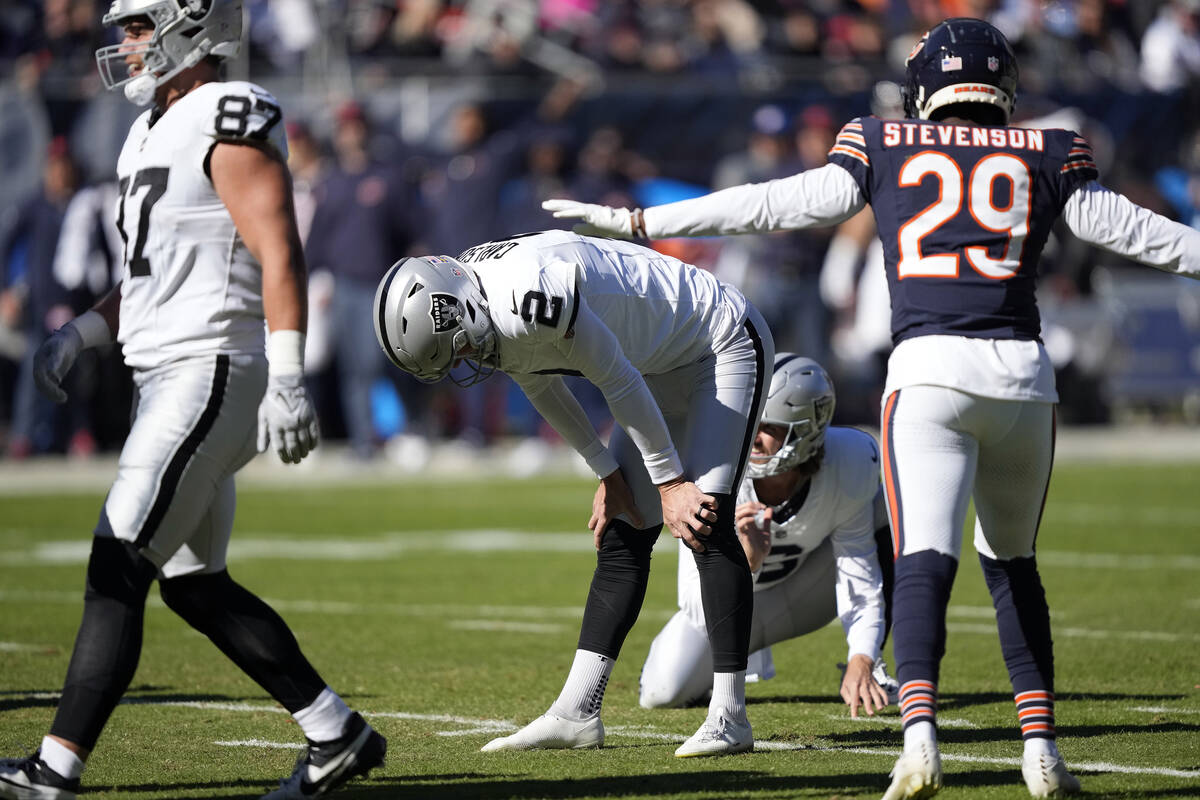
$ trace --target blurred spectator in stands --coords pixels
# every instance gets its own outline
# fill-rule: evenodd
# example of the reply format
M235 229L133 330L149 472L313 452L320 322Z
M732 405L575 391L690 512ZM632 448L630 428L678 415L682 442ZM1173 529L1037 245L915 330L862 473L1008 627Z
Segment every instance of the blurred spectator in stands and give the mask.
M526 148L526 164L524 172L510 180L502 187L500 198L500 228L509 234L537 231L558 227L560 222L540 207L543 200L566 195L567 189L566 176L569 154L570 134L565 128L548 128L534 133Z
M399 167L379 161L371 150L371 124L362 105L351 102L338 109L333 141L334 163L315 189L316 203L306 244L307 260L314 273L325 269L332 275L333 291L329 307L335 362L340 392L342 416L355 457L373 459L381 443L373 421L371 394L373 385L382 378L394 377L375 341L372 312L374 294L380 278L398 257L427 250L422 237L424 222L415 188L406 182ZM402 377L400 383L410 421L424 417L425 391L414 382Z
M8 242L0 243L0 264L5 269L4 297L0 305L8 308L8 317L20 306L26 345L14 391L13 417L7 449L9 457L20 458L61 448L62 436L58 428L58 407L38 392L33 382L32 359L37 347L55 330L73 317L65 290L54 277L54 260L65 210L78 185L78 172L65 138L57 137L52 141L45 158L42 185L37 193L21 205L16 224L9 232Z
M1146 30L1141 43L1141 78L1146 87L1155 92L1168 93L1182 90L1200 79L1200 0L1167 0L1160 9L1156 18Z
M121 279L124 243L116 223L119 194L116 182L110 180L82 188L72 197L65 211L54 260L54 276L67 294L67 302L74 317L87 311ZM116 342L81 352L68 378L68 401L63 410L71 436L67 451L78 456L86 456L96 449L107 450L120 448L128 432L133 395L131 377Z
M1171 207L1173 216L1191 227L1200 229L1200 131L1193 131L1184 147L1178 166L1165 167L1156 174L1155 181L1157 189Z
M69 135L80 112L100 86L93 53L103 42L104 33L97 24L95 0L47 0L42 6L42 27L29 50L29 57L21 68L25 81L37 83L49 118L52 135Z
M830 347L833 357L828 363L838 386L845 387L836 417L841 424L875 424L878 416L887 360L892 348L890 301L881 242L876 234L874 216L870 209L865 209L838 226L826 252L819 278L820 296L831 314ZM879 81L872 89L869 112L880 118L895 119L904 117L901 87L893 81Z
M311 0L244 0L248 22L248 55L252 74L259 74L265 69L273 69L283 74L296 73L301 66L304 54L318 42L320 29L316 8Z

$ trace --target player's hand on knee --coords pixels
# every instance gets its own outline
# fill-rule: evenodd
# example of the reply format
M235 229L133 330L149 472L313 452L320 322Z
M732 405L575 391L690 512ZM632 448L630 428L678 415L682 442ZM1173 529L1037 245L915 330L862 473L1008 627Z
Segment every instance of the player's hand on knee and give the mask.
M286 463L299 463L319 442L319 426L315 412L307 394L302 373L269 375L267 389L259 409L258 452L264 452L272 441L280 458Z
M703 493L695 484L680 477L658 486L662 503L663 519L674 537L682 539L688 547L697 552L704 552L706 548L702 539L710 534L717 519L717 499L711 495Z
M623 477L622 472L618 469L609 475L602 478L594 496L591 516L587 526L593 532L595 548L599 551L604 532L610 522L622 513L626 515L634 527L641 529L645 527L645 522L637 507L632 493Z
M57 403L64 403L68 398L67 392L62 388L62 380L69 371L84 348L84 343L81 335L74 325L69 323L56 331L40 345L34 355L33 366L33 376L36 385L43 395Z
M572 227L575 233L585 235L613 236L628 239L635 235L634 214L625 208L614 208L604 205L584 203L565 199L552 199L542 202L542 208L551 212L556 219L577 219L582 221Z
M849 707L852 718L857 718L860 705L868 715L873 716L876 710L880 710L888 705L887 693L874 678L873 671L874 662L865 655L857 654L849 658L840 691L841 696Z

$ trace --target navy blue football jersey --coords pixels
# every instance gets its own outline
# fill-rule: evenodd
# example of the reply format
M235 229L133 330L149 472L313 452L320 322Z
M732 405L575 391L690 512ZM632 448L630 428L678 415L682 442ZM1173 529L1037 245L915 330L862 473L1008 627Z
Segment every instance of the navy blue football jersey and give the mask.
M1053 224L1073 191L1099 176L1088 143L1072 131L962 125L914 120L885 120L869 117L852 120L841 129L828 159L849 171L873 210L884 251L892 306L893 344L919 335L944 334L981 338L1039 339L1040 323L1035 294L1038 261Z

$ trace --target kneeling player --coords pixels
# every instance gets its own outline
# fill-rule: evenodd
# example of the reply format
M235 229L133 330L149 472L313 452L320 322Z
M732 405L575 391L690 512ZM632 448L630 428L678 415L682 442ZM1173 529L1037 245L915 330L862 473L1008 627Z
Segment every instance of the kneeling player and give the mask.
M879 656L888 626L891 582L892 546L879 474L879 451L871 435L849 428L829 427L835 404L834 388L819 363L787 352L777 355L771 387L750 458L747 478L741 483L735 517L738 535L755 576L754 610L750 646L760 659L759 677L771 678L770 645L817 630L838 616L846 633L849 654L840 692L855 718L860 704L869 714L895 700L896 685ZM700 700L709 689L712 660L695 561L680 554L678 593L680 609L653 641L641 675L640 702L646 708L687 706Z

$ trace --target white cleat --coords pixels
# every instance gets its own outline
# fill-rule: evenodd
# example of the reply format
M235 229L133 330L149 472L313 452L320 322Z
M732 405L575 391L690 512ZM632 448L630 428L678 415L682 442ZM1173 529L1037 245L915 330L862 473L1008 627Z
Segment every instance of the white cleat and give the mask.
M598 714L581 721L572 720L547 712L513 734L491 740L481 748L482 753L505 750L566 749L599 748L604 744L604 727Z
M1022 774L1029 791L1033 797L1061 797L1079 793L1081 789L1079 780L1069 773L1061 756L1055 756L1047 754L1037 754L1022 757Z
M915 800L933 797L941 787L942 777L940 755L935 745L926 742L911 752L905 752L897 761L891 773L892 781L882 800Z
M721 714L714 718L708 718L697 731L675 751L675 757L698 757L727 755L751 751L754 745L753 733L748 721L734 721Z
M48 767L41 759L39 751L24 758L0 760L0 798L7 800L76 800L76 793L79 789L80 779L66 779Z

